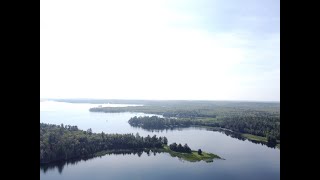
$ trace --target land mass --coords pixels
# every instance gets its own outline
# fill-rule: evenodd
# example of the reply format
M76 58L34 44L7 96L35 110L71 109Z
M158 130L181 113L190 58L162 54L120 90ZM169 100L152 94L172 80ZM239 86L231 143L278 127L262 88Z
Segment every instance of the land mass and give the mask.
M163 147L163 151L168 153L173 157L178 157L180 159L191 162L203 161L208 162L213 162L214 159L224 159L215 154L203 152L200 154L196 151L192 150L191 153L183 153L174 151L169 148L170 147L166 145Z
M167 146L168 141L166 137L149 136L143 137L137 133L136 135L130 134L115 134L95 133L94 134L90 128L86 131L80 130L76 126L64 125L63 124L59 125L40 123L40 164L46 164L54 162L65 161L74 159L85 158L85 159L112 153L131 153L140 155L144 152L148 153L152 152L157 153L168 153L173 157L177 157L187 161L194 162L203 160L207 162L211 162L215 159L221 159L220 157L214 154L203 152L200 154L195 154L198 152L190 150L190 152L180 152L174 151ZM187 144L183 147L188 147Z
M184 118L176 119L178 118L163 118L156 116L144 116L136 117L136 116L129 119L128 123L132 126L136 127L140 127L144 129L151 130L171 129L185 127L195 126L207 128L209 126L210 130L225 131L230 133L230 132L239 139L239 135L243 138L250 140L252 142L259 142L263 144L265 144L269 147L276 147L276 145L279 149L280 140L278 140L274 137L273 136L263 137L255 135L236 132L234 132L231 130L215 126L210 126L202 123L195 120L192 120Z
M231 130L231 131L243 134L244 138L263 143L267 142L273 146L280 145L280 103L272 102L240 102L218 101L132 101L137 104L139 103L144 103L143 106L113 107L95 107L90 109L91 112L117 113L122 112L131 112L153 114L159 115L163 117L165 122L163 123L155 123L152 125L149 123L143 123L142 128L147 129L158 129L195 126L212 127L216 127ZM112 102L122 102L113 100ZM130 101L124 101L127 103L132 102Z

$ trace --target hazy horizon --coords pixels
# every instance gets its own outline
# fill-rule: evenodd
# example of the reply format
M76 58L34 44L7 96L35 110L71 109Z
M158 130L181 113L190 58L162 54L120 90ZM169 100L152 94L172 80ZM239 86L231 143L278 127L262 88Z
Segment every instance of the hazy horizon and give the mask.
M53 1L41 0L40 6L40 98L47 99L112 99L135 100L193 100L228 101L280 102L280 0L265 1L255 0L246 0L242 1L232 0L227 1L217 0L157 0L153 1L143 0L132 1L128 0L111 1L99 0L86 1L82 0L59 0Z
M105 98L44 98L40 97L40 100L109 100L130 101L204 101L221 102L269 102L280 103L280 101L271 101L247 100L221 100L203 99L123 99Z

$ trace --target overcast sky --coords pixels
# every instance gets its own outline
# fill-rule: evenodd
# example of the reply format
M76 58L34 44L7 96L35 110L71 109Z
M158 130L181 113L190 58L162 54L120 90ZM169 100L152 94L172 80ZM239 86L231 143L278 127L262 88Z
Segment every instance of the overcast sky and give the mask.
M176 99L280 101L280 0L141 0L41 0L40 39L41 43L40 56L40 98L97 98L120 99Z

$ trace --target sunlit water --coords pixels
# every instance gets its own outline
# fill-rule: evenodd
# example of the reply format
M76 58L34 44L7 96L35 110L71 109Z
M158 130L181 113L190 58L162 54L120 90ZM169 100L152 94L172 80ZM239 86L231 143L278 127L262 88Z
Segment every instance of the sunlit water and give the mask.
M169 142L186 143L193 149L197 149L201 148L204 151L214 153L226 159L224 160L216 160L212 163L200 162L187 162L172 157L168 154L161 153L156 155L143 153L140 157L137 155L108 155L74 163L65 164L64 166L58 166L44 170L40 168L40 176L42 180L53 179L69 179L73 180L90 179L174 179L238 179L242 180L265 179L280 179L280 150L272 148L259 144L255 144L246 140L244 141L233 138L222 133L193 127L174 130L166 130L158 132L152 132L137 128L132 127L127 123L131 117L136 116L147 115L142 113L105 113L89 112L89 108L100 106L96 104L78 104L47 101L45 102L40 102L40 121L45 123L71 125L76 125L81 129L86 130L91 127L94 132L117 133L138 133L143 136L151 135L166 136ZM101 106L128 106L126 105L117 105L105 104Z

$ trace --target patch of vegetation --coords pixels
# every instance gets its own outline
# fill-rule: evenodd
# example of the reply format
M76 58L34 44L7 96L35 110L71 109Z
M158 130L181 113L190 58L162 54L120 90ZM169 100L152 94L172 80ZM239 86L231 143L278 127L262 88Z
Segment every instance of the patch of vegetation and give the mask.
M242 134L242 136L250 140L258 141L267 143L268 142L266 137L263 137L250 134Z
M193 162L203 161L208 162L213 162L214 159L223 159L217 155L210 153L203 152L200 154L198 154L198 151L195 151L193 149L190 153L186 153L178 152L171 150L169 146L165 145L163 149L165 150L163 151L168 153L173 157L177 157L186 161Z

